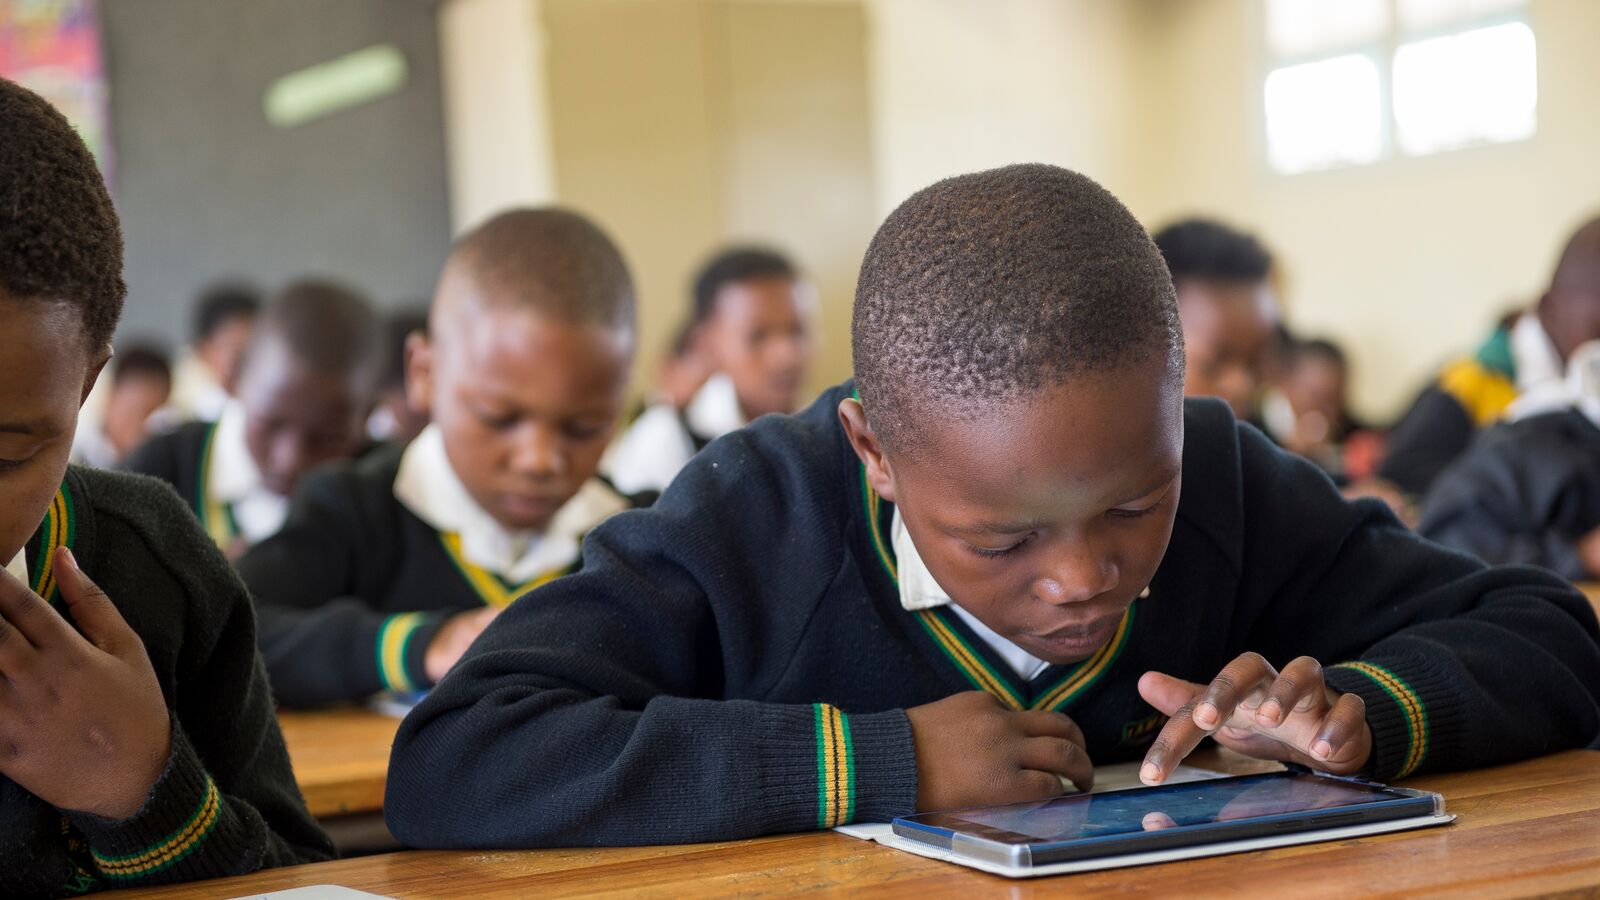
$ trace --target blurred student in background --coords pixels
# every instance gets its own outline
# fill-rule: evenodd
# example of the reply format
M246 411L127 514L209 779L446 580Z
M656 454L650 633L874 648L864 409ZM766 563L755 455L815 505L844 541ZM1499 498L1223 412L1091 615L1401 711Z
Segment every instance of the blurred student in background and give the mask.
M812 357L814 295L791 262L780 254L763 248L737 247L719 253L702 268L694 283L694 314L685 339L702 354L712 373L683 408L662 401L644 412L607 455L601 469L623 493L663 490L690 459L711 441L767 414L786 414L795 411Z
M1195 218L1173 223L1152 236L1166 262L1177 292L1187 360L1185 396L1216 396L1227 402L1238 420L1258 422L1257 406L1273 360L1279 319L1278 300L1270 284L1271 255L1256 238L1215 220Z
M1544 566L1572 580L1600 580L1600 341L1590 341L1573 351L1564 380L1547 383L1521 397L1511 409L1511 420L1488 431L1436 479L1424 507L1419 531L1430 539L1474 554L1491 563L1525 563Z
M113 468L147 439L153 416L167 404L172 389L173 373L166 354L152 345L134 345L115 352L110 365L109 389L98 416L93 421L82 417L73 441L72 458L74 462L102 468Z
M1390 433L1388 453L1379 474L1414 496L1424 495L1441 472L1467 448L1476 432L1498 421L1520 394L1563 379L1569 357L1580 344L1600 338L1600 218L1592 219L1577 230L1563 249L1549 287L1532 310L1501 324L1471 357L1447 365L1432 385L1425 389Z
M386 315L382 327L382 344L379 349L378 378L376 386L376 403L367 424L369 438L377 442L408 443L428 424L429 418L425 412L418 412L408 401L406 387L406 364L407 344L413 334L426 336L428 315L426 304L416 304Z
M126 469L168 480L191 505L214 540L233 556L278 530L287 514L288 498L301 478L318 464L354 456L367 446L365 423L371 410L374 361L380 336L377 318L365 299L336 283L307 279L289 285L263 310L239 371L236 399L228 403L215 423L194 422L151 439L128 458Z
M1340 485L1366 480L1373 474L1382 446L1381 435L1360 423L1348 408L1349 366L1345 353L1337 344L1325 339L1297 339L1285 333L1273 383L1262 399L1262 420L1266 431L1280 446L1316 462Z
M216 421L236 387L241 360L250 340L253 327L261 305L260 292L245 283L230 282L214 285L204 290L195 304L192 345L181 355L175 367L170 404L177 421Z

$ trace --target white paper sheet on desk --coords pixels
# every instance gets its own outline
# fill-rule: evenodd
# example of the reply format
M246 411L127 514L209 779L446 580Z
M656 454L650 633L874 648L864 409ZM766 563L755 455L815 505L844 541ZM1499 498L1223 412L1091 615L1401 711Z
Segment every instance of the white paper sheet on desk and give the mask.
M261 894L244 895L231 900L394 900L394 898L369 893L337 885L314 885Z
M1095 786L1090 793L1105 793L1144 786L1138 776L1141 761L1133 761L1095 767ZM858 823L835 827L835 831L856 838L889 843L883 839L895 837L890 823ZM1165 782L1171 784L1209 780L1228 776L1224 773L1181 764Z

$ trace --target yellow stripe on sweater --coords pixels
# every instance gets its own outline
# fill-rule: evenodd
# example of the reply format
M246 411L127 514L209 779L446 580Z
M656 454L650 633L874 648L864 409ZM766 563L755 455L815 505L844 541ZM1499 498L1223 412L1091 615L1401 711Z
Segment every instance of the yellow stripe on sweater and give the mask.
M1031 704L1034 709L1058 710L1067 705L1099 677L1119 656L1126 643L1131 630L1134 613L1131 605L1122 618L1111 640L1057 686Z
M93 852L94 861L103 874L115 879L132 879L169 867L186 855L206 838L217 822L220 809L220 796L215 784L208 776L206 780L206 791L200 807L190 819L167 839L147 850L137 854L121 857L105 857Z
M1337 664L1337 667L1345 668L1360 672L1372 680L1399 705L1405 718L1409 740L1409 744L1402 768L1393 776L1396 780L1404 778L1416 771L1426 756L1428 731L1425 706L1419 696L1402 680L1384 667L1365 662L1356 661Z
M440 533L440 540L457 569L486 605L501 608L508 606L519 597L569 572L573 568L569 565L547 571L519 585L509 587L488 570L468 561L463 554L460 534L453 533Z

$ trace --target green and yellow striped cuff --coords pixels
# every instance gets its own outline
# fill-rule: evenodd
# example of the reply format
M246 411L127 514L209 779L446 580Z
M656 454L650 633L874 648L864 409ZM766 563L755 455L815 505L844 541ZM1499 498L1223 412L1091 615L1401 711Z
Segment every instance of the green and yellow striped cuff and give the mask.
M1429 730L1426 706L1419 695L1404 681L1387 668L1367 662L1356 661L1340 663L1332 667L1358 672L1368 678L1396 703L1403 717L1408 738L1408 745L1394 779L1403 779L1416 771L1425 759L1428 751Z
M380 677L386 688L396 691L411 691L419 687L410 676L406 665L410 644L417 630L427 623L428 618L425 613L414 612L390 616L385 619L379 630L376 642L376 660Z
M848 717L835 707L828 704L814 704L817 752L818 800L818 828L827 829L851 822L855 816L856 798L856 769L849 721Z
M123 881L141 878L171 867L196 850L216 826L220 812L220 795L214 782L207 776L201 805L186 822L161 842L141 852L124 856L108 857L93 852L94 862L102 874L109 879Z

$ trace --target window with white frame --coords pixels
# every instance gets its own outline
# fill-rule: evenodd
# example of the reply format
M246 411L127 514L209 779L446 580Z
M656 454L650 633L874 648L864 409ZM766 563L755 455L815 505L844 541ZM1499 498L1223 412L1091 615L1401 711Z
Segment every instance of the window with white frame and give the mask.
M1531 137L1535 131L1537 91L1535 38L1526 18L1526 0L1263 0L1269 68L1263 87L1267 156L1273 170L1285 174L1373 162L1392 155L1418 156L1484 143L1514 141Z

